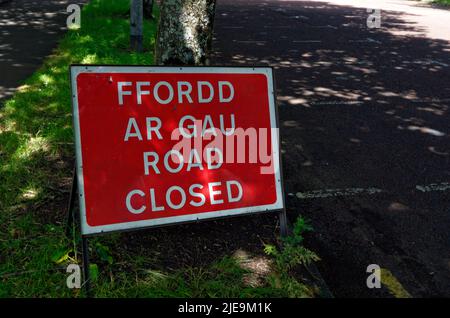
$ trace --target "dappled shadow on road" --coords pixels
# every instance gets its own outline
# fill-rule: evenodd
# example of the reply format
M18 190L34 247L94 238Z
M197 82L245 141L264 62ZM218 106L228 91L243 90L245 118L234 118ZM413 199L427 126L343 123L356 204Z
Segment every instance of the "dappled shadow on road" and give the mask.
M355 162L353 150L367 154L364 149L377 154L369 163L371 168L375 160L380 159L377 163L393 167L389 157L397 157L402 155L398 142L400 137L406 144L401 147L410 154L420 155L422 160L410 162L409 170L419 173L424 166L445 167L450 155L449 143L448 106L450 102L450 87L444 84L450 82L450 43L417 37L395 36L387 31L393 28L416 32L419 27L403 22L397 13L383 13L383 29L371 31L365 26L367 14L364 9L346 8L329 5L323 3L283 2L283 6L267 3L260 9L264 14L249 14L253 7L248 6L249 13L239 26L234 23L231 28L227 28L227 16L222 16L218 23L224 23L218 34L216 63L225 61L240 65L266 64L275 67L282 133L286 142L292 141L288 134L300 134L304 142L323 140L322 147L332 152L319 157L312 155L314 161L306 164L325 164L334 156ZM239 14L246 10L245 5L222 7L223 11L239 8ZM284 15L286 19L275 19L275 24L270 21L277 15ZM442 175L442 170L434 175L435 179ZM408 144L416 149L411 154ZM352 167L348 167L350 173L354 171ZM289 14L285 11L290 4ZM241 26L246 32L239 32ZM375 144L381 148L372 149ZM393 179L389 184L397 184ZM414 180L407 180L410 185ZM450 171L446 171L448 179Z
M74 3L81 3L85 1L74 1L64 0L60 1L48 0L16 0L0 4L0 105L4 102L7 97L12 95L17 87L41 65L44 58L49 55L56 46L59 37L66 28L66 20L67 16L66 9L69 4Z
M444 237L450 223L448 212L450 197L443 192L440 199L426 203L410 196L416 185L448 181L450 177L450 42L426 38L424 27L409 21L401 12L382 11L382 24L380 29L369 29L366 25L367 9L333 5L327 2L291 1L222 1L216 16L215 50L214 65L269 65L274 68L277 88L286 192L294 194L288 197L288 207L294 216L301 209L303 214L311 218L321 237L316 243L321 252L334 249L327 265L328 271L334 267L347 268L347 274L335 272L334 287L340 295L376 296L361 283L358 287L343 283L358 272L357 277L360 282L365 282L365 262L371 259L392 265L387 255L393 259L414 258L416 267L406 266L412 273L403 276L416 295L442 295L450 293L443 281L449 282L450 241ZM332 199L321 204L298 202L295 192L310 190L374 186L396 194L375 199L381 209L369 209ZM416 208L415 213L386 213L399 201ZM422 250L422 258L418 261L410 249ZM426 238L417 243L417 230ZM424 272L440 273L432 277L423 277ZM323 211L323 204L336 207ZM371 230L375 218L379 227ZM415 282L415 274L423 279ZM388 249L384 243L391 239Z

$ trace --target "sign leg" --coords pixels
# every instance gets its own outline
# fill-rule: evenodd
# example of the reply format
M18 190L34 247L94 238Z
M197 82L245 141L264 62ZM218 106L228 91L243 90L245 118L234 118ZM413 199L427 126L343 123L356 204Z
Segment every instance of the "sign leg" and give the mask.
M280 228L280 234L281 238L287 237L289 233L288 228L288 223L286 213L286 209L284 208L279 212Z
M88 242L88 238L86 236L82 236L82 247L83 261L83 265L84 285L87 298L91 298L92 296L91 284L90 280L89 259Z
M66 236L68 236L69 237L71 233L71 229L73 225L74 219L74 207L75 197L77 190L77 184L76 169L74 166L73 172L72 185L70 193L69 201L67 209L67 213L66 232Z

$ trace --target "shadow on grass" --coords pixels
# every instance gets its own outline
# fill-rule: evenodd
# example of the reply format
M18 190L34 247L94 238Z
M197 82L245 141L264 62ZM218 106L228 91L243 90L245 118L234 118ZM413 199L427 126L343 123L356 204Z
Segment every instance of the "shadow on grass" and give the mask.
M128 45L129 21L122 18L114 18L112 13L125 11L130 3L126 0L114 1L92 0L89 5L83 8L81 29L68 31L61 41L59 46L46 61L43 66L26 81L0 111L0 256L0 278L2 285L0 296L65 296L76 295L65 287L64 271L60 271L50 259L54 250L71 244L64 236L64 213L70 185L74 154L69 77L69 65L73 63L136 64L152 64L153 54L149 52L154 46L155 22L146 21L144 28L146 53L140 54L127 52ZM14 9L17 14L15 22L17 28L23 28L24 32L29 32L26 7ZM1 56L1 62L7 62L15 52L11 49ZM1 36L7 38L8 29L2 27ZM27 41L33 42L33 38L27 33ZM44 28L43 20L35 25ZM9 75L15 72L8 69ZM40 42L33 44L40 46Z

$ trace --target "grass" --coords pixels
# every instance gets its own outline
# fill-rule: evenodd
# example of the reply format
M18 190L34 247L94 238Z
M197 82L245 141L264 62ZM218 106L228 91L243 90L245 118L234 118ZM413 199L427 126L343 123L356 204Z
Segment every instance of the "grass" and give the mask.
M433 3L444 5L450 6L450 0L434 0Z
M129 0L93 0L83 8L80 29L68 31L52 56L47 59L42 67L26 81L12 99L8 100L0 112L0 296L18 297L77 296L65 286L66 273L64 264L55 264L52 257L74 245L64 236L64 227L62 223L65 203L55 204L58 198L67 199L67 193L59 193L65 190L70 179L72 160L74 156L70 92L68 76L68 66L73 63L138 64L152 64L154 40L156 25L151 21L146 21L144 26L145 52L141 54L128 51L129 23L127 17ZM79 262L78 253L74 261Z
M128 0L93 0L82 10L81 29L67 31L57 49L5 105L0 112L0 297L84 297L79 289L66 288L66 266L71 263L81 264L79 236L68 239L64 232L64 213L70 185L74 153L70 93L68 70L71 63L100 64L153 64L153 50L156 25L154 21L146 21L144 27L145 51L140 54L128 51L129 40ZM93 266L91 272L94 283L94 295L100 297L285 297L312 296L313 292L293 277L287 277L284 269L280 275L276 265L259 286L249 286L244 279L251 274L236 257L226 256L204 267L191 267L165 272L153 268L151 259L145 255L111 252L109 247L120 243L120 233L91 240ZM295 287L286 289L286 284Z

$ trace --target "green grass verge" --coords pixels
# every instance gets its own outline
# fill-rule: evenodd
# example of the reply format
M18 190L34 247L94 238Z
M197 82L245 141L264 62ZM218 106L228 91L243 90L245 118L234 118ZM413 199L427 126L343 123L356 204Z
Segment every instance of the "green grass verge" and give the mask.
M153 51L156 23L148 20L144 24L145 52L140 54L129 51L129 23L127 15L129 0L93 0L83 8L80 29L68 31L52 56L47 59L43 65L0 110L0 297L82 297L80 290L66 288L66 266L70 263L81 263L79 237L69 240L64 233L64 211L71 179L71 171L74 155L69 78L68 68L71 63L126 64L153 64ZM150 261L145 255L112 254L108 247L120 243L120 234L92 239L93 266L91 272L94 283L94 295L104 297L294 297L312 296L313 292L303 284L287 275L285 270L276 266L258 287L251 287L244 280L250 273L235 257L225 257L208 266L200 268L186 268L168 273L153 269ZM282 260L285 255L270 248L275 264L283 264Z
M55 197L67 197L67 193L59 193L70 176L72 159L64 160L64 158L73 158L73 140L70 92L68 66L73 63L144 64L153 64L153 50L156 27L154 22L146 21L144 31L146 52L140 54L129 52L129 23L127 17L129 0L93 0L83 8L80 29L68 31L52 56L47 59L43 65L0 110L0 296L28 297L45 296L72 296L73 292L65 286L65 266L56 264L51 258L72 245L64 236L63 226L53 222L46 222L47 214L62 216L64 207L63 201L57 206L52 206ZM41 210L41 215L36 215L37 210ZM79 261L78 254L75 261Z
M434 0L433 3L444 5L450 6L450 0Z

